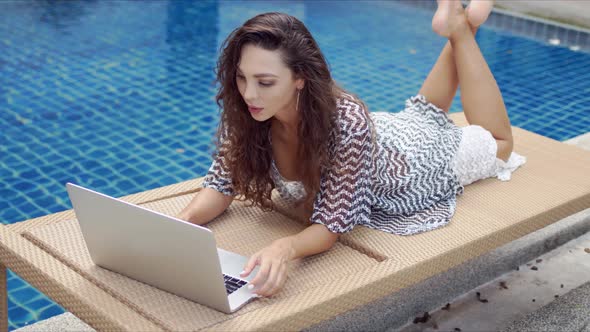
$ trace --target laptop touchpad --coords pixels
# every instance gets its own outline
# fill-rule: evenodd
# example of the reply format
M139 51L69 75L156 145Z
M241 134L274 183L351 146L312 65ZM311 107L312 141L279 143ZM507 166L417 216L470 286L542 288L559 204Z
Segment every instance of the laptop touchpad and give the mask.
M230 275L244 280L251 281L259 270L257 266L252 273L246 278L240 278L240 272L244 270L249 258L241 255L218 248L218 253L222 270L222 273Z

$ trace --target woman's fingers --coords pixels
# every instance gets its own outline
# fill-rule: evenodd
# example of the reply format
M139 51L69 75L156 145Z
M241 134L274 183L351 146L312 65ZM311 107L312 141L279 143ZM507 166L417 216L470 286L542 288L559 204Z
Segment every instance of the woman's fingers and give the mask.
M271 266L270 261L263 256L260 259L260 268L254 279L249 283L255 287L258 286L264 282L268 277Z
M263 249L251 257L244 269L240 274L241 277L248 277L258 264L259 269L252 281L248 284L248 288L261 296L269 296L279 291L282 287L285 281L286 268L290 255L289 251L285 250L285 246L277 245L274 244Z
M241 277L246 277L251 273L254 268L258 263L259 259L259 253L255 253L257 254L252 255L244 268L244 269L240 274Z
M273 260L270 265L271 265L270 271L268 277L264 283L256 292L258 294L264 296L268 296L271 289L275 288L276 284L277 279L278 281L278 275L281 269L281 265L279 261Z
M282 289L283 286L286 280L287 274L287 269L286 265L283 265L280 270L278 274L278 277L274 287L268 292L268 296L271 296L275 294Z

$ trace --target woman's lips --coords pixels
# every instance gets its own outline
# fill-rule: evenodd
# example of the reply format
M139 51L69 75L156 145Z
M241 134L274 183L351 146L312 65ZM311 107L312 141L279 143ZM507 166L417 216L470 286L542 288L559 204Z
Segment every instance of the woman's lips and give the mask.
M262 108L258 108L250 106L249 105L248 109L252 114L256 114L262 111L264 109Z

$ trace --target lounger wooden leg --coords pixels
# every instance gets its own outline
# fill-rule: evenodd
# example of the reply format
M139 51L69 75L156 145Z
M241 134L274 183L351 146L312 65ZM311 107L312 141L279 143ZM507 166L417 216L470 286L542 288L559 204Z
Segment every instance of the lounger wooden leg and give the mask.
M7 271L6 267L2 264L0 264L0 284L1 282L0 289L0 331L8 331L8 301L7 278Z

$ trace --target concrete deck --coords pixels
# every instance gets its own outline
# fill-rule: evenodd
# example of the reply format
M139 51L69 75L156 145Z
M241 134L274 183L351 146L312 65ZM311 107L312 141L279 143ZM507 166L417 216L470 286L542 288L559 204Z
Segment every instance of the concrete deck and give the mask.
M526 316L522 319L511 324L502 331L505 332L536 331L590 331L590 282L589 282L571 291L557 300L542 308Z
M424 323L409 323L399 330L403 332L426 331L452 331L458 328L465 331L579 331L590 322L590 251L590 231L559 247L518 266L518 270L514 269L452 300L448 308L442 309L444 305L429 313L430 319ZM534 251L534 238L549 243L563 236L568 236L567 226L560 221L560 225L555 224L546 237L537 235L528 237L524 243L524 247L514 243L507 246L503 260L510 261L510 255L522 255L522 251ZM580 219L570 225L585 223L587 230L590 225L590 209L583 212ZM560 235L556 235L563 231L567 233Z
M496 0L496 7L514 12L543 18L581 27L586 29L590 29L590 1L570 0Z

